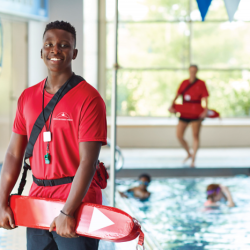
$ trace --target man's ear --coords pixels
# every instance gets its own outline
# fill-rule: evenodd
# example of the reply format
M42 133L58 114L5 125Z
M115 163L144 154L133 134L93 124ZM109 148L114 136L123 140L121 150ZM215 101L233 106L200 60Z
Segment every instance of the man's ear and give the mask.
M41 51L41 59L43 59L42 54L42 48Z
M75 60L77 56L78 52L78 49L74 49L73 56L73 58L71 59Z

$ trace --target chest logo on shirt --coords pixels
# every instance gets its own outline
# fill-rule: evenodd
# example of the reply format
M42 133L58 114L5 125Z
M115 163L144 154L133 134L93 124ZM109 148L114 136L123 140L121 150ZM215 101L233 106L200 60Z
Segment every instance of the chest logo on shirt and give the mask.
M185 95L184 98L186 101L190 101L191 100L191 96L189 95Z
M55 120L69 121L73 121L73 119L71 119L69 115L67 113L63 112L59 113L55 118L52 119Z

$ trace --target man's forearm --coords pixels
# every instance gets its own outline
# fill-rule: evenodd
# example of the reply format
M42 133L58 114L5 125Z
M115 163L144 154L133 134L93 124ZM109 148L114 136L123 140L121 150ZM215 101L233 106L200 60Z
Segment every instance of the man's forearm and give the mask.
M64 206L63 211L65 213L73 216L75 211L77 210L87 192L92 180L95 173L96 167L96 163L94 164L90 162L86 161L82 161L78 169L74 178L68 198Z
M1 172L0 185L0 206L4 206L8 204L8 202L9 196L13 188L14 187L20 173L22 161L22 158L17 158L13 155L8 152L7 151L5 158Z
M208 98L205 98L205 107L204 107L206 111L208 108Z
M179 94L177 94L174 99L172 103L172 106L174 106L175 102L179 96Z

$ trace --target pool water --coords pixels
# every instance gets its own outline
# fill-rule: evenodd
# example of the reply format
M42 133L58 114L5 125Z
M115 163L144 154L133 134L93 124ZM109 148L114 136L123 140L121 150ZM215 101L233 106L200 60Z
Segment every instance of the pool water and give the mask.
M227 178L191 178L183 179L177 178L153 180L148 189L152 194L148 201L142 202L133 198L129 198L125 201L129 204L130 209L140 221L144 228L153 239L158 242L162 249L184 250L209 249L243 249L245 250L250 249L250 178L242 176ZM205 209L203 205L206 200L205 190L207 185L212 183L218 183L229 187L236 205L234 208L228 208L226 203L221 203L218 209ZM137 182L130 180L122 180L118 182L117 190L124 191L132 186L137 185Z

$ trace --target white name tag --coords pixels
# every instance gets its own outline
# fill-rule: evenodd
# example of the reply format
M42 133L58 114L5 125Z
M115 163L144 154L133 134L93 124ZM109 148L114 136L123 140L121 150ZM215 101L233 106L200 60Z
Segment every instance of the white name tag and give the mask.
M189 95L185 95L184 98L186 101L190 101L191 100L191 96Z
M51 140L51 132L49 131L45 132L43 132L43 138L44 142L50 142Z

